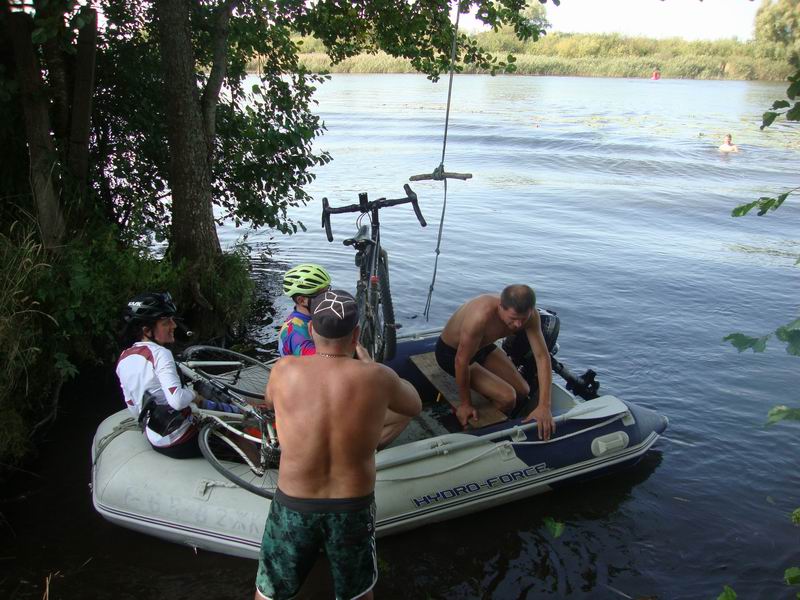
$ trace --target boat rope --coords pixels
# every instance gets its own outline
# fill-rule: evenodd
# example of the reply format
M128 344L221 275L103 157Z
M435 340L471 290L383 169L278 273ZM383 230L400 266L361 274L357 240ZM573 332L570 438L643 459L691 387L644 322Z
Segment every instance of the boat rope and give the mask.
M111 432L103 437L98 441L96 453L92 464L95 466L100 456L105 449L116 437L127 431L140 431L139 426L137 421L132 417L128 417L115 426Z
M429 319L432 299L438 267L443 230L443 226L447 202L447 178L444 172L444 165L446 150L452 94L452 87L454 78L458 33L458 26L460 15L460 3L456 1L456 16L453 31L453 37L451 49L449 77L445 124L444 129L441 160L439 166L433 171L432 176L434 180L441 179L444 185L443 192L443 201L438 232L433 273L429 288L425 307L423 313L427 322Z

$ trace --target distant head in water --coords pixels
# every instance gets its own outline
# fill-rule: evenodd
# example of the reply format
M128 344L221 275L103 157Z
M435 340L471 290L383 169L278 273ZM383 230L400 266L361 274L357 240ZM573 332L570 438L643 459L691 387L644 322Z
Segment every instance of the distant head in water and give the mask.
M737 146L732 143L732 134L726 134L724 138L723 144L719 146L719 151L728 153L733 152L738 152L739 150Z

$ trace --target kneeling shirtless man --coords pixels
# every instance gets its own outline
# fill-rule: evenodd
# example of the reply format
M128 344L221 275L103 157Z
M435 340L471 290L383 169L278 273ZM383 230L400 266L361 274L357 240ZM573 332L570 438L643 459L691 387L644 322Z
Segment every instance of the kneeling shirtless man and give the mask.
M284 357L274 365L267 387L267 402L274 407L279 428L281 456L277 490L270 507L262 542L257 580L256 600L294 598L323 548L326 553L332 570L336 598L372 598L372 589L377 580L377 566L375 550L375 451L384 433L385 417L389 409L407 420L421 412L421 400L416 390L387 367L373 362L364 349L358 346L358 359L352 359L359 335L357 307L354 298L345 291L329 290L312 300L310 329L316 348L316 355Z
M482 295L468 301L456 310L447 323L436 345L436 359L441 368L455 377L461 403L455 413L464 427L470 418L477 419L477 410L471 403L470 388L489 399L497 409L505 413L511 413L524 402L531 389L506 354L495 346L494 341L525 329L536 363L539 385L538 405L524 420L537 419L539 438L548 440L555 427L551 412L551 360L541 330L540 318L535 306L535 293L528 285L510 285L503 290L500 296Z

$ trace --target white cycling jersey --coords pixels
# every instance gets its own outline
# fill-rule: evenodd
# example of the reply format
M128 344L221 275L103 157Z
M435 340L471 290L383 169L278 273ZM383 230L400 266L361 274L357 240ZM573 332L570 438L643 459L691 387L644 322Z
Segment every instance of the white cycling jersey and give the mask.
M144 397L147 392L153 395L156 403L160 405L168 405L176 411L186 411L195 396L194 392L182 387L172 353L166 348L154 342L138 342L123 352L117 364L116 371L123 392L126 405L135 418L139 417ZM175 431L165 436L161 436L146 426L145 430L148 440L156 447L168 447L180 441L192 426L193 422L191 418L187 418L185 422Z

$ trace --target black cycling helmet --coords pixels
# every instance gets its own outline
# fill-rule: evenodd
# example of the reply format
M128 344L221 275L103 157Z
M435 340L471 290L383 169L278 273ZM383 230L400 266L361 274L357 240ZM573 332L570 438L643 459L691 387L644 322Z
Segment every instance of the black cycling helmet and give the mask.
M124 312L124 319L126 323L134 324L139 323L150 323L162 318L174 317L177 313L177 308L169 292L163 293L144 293L136 296L129 301L126 306Z

